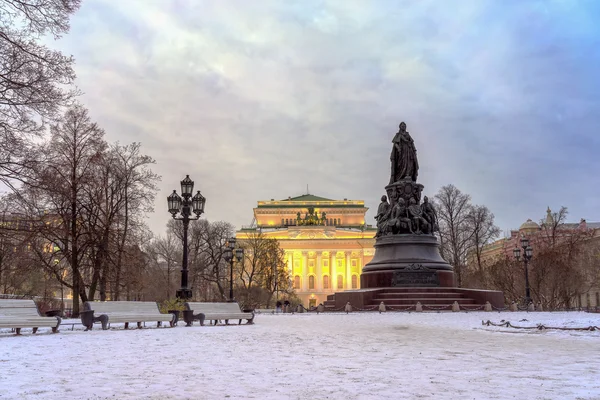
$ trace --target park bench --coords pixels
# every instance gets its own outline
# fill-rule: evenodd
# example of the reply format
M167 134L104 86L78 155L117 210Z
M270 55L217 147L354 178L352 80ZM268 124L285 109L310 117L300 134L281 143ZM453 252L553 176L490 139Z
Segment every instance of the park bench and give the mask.
M225 320L225 324L229 324L229 320L239 319L239 325L243 319L246 319L248 324L253 324L254 312L243 312L240 308L238 303L234 302L219 303L199 302L188 302L184 304L187 311L193 311L194 319L199 319L201 325L204 325L204 320L214 321L215 326L219 320ZM186 316L184 311L184 313L184 319Z
M170 326L174 326L175 318L175 314L164 314L160 313L156 302L128 301L115 301L93 302L88 301L84 303L84 311L93 311L92 324L98 320L100 316L105 315L108 317L108 323L124 323L127 330L130 322L136 322L138 328L142 328L142 323L156 321L159 328L162 322L169 322ZM91 329L88 316L85 323L82 316L82 321L87 328Z
M61 320L60 316L48 317L41 316L34 301L25 299L0 299L0 328L10 328L15 329L16 334L19 335L22 328L33 328L34 335L40 327L51 327L53 333L57 333Z

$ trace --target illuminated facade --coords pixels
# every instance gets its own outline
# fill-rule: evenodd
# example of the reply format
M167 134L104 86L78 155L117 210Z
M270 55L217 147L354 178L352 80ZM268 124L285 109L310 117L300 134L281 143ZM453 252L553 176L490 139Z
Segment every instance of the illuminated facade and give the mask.
M368 209L362 200L332 200L308 194L283 200L259 201L254 211L254 224L241 230L236 233L237 238L242 240L252 233L261 232L265 237L277 239L285 254L287 264L296 293L306 307L314 306L327 300L327 296L344 290L360 288L360 276L363 266L371 260L374 254L374 247L376 229L365 223L365 215Z

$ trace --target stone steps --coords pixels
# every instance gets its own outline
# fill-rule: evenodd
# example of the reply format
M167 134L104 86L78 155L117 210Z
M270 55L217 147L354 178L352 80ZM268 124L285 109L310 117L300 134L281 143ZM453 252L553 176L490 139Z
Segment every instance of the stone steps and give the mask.
M425 292L403 293L394 292L392 293L386 293L378 294L377 298L385 302L389 299L401 298L406 299L417 299L424 298L432 296L436 298L458 298L462 299L466 298L466 295L462 293L446 292L433 293L429 292Z
M462 298L426 298L404 299L399 299L386 299L384 300L378 299L370 304L373 305L378 305L382 301L387 305L415 305L418 301L422 304L441 305L448 304L452 304L456 301L460 305L476 304L476 301L474 299Z

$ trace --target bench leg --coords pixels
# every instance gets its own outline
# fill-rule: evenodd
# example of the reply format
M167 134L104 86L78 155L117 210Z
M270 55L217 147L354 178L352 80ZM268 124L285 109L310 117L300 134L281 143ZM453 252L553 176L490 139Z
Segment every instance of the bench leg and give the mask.
M52 333L58 333L58 327L52 327Z
M249 318L247 324L253 324L254 322L253 323L254 315L250 320Z
M238 325L241 325L242 319L239 319Z
M33 335L34 334L37 333L38 327L34 327L32 330Z
M157 327L161 327L161 321L157 321Z
M126 322L124 326L124 329L127 330L129 326L129 322Z
M227 325L229 325L229 321L227 318L225 321L226 326Z
M138 329L142 329L142 323L141 322L137 322L137 327Z
M21 332L21 328L15 328L16 335L21 335L20 330Z

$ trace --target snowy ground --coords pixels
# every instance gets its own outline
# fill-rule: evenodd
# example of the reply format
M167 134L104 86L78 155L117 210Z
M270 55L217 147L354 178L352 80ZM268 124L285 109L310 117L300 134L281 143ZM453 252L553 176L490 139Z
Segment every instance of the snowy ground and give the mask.
M472 312L468 313L384 313L258 315L254 326L221 326L158 328L101 331L97 328L90 332L64 327L56 336L45 330L34 336L27 330L19 337L0 329L0 399L346 399L600 399L600 331L525 331L508 328L482 327L481 320L508 321L516 325L533 326L539 323L555 326L600 326L600 314L576 313L495 313Z

